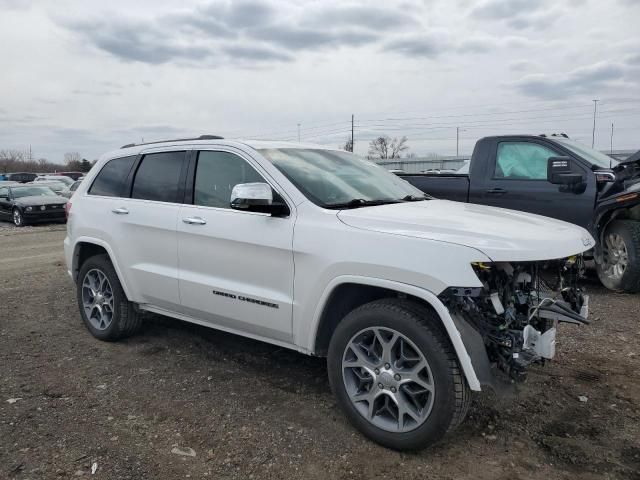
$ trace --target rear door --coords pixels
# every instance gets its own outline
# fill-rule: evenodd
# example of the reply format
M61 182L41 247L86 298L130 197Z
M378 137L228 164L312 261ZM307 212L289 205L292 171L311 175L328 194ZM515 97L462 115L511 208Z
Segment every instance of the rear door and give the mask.
M274 184L252 159L233 149L221 150L194 152L187 181L185 205L181 208L177 225L180 274L180 292L183 310L187 314L216 326L283 341L290 341L292 336L293 264L292 244L294 221L293 213L284 219L265 214L233 210L229 207L231 191L236 184L255 182Z
M110 214L115 220L114 234L118 237L116 241L119 251L117 255L135 294L137 302L148 304L172 311L180 310L180 302L178 283L177 244L176 222L184 191L184 180L186 173L186 150L182 150L144 153L138 158L129 178L130 189L128 195L113 202Z
M567 155L548 144L532 138L500 141L493 145L484 177L472 176L469 198L469 202L501 207L533 213L560 219L587 228L591 220L595 201L595 193L594 178L584 166L577 162L573 162L576 172L582 174L587 184L585 189L579 192L563 191L558 185L554 185L547 181L547 161L550 157Z

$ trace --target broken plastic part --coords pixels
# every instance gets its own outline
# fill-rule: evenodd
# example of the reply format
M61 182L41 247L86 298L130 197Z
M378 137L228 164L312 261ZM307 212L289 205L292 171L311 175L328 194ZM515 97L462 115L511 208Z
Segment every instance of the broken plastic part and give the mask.
M556 333L556 328L552 327L543 333L540 332L530 325L526 325L523 330L523 349L532 351L537 355L543 358L552 359L555 355Z
M497 292L494 292L490 294L490 300L493 306L496 313L496 314L500 315L504 313L504 308Z

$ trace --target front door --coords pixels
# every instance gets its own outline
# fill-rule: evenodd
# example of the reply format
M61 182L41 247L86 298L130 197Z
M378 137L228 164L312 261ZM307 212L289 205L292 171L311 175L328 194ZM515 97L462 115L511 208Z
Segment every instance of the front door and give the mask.
M561 187L547 182L547 158L566 155L533 140L502 141L497 144L495 154L495 163L489 164L484 179L472 179L469 197L469 202L506 208L538 214L562 220L588 228L591 220L595 199L595 186L588 184L583 192L562 191ZM575 173L581 173L587 183L593 183L595 178L583 167L574 161Z
M246 159L228 151L202 151L193 155L191 173L187 180L187 198L179 213L177 226L178 234L178 253L180 269L180 293L184 313L222 328L282 341L290 341L292 333L293 272L294 273L292 245L294 217L279 218L264 214L230 209L231 190L237 183L268 182L262 173Z

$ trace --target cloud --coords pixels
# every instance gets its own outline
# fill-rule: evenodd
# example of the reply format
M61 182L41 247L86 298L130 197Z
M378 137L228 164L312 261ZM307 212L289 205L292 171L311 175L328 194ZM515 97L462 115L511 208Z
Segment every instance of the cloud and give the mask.
M490 51L495 50L499 45L498 39L494 37L468 37L464 39L459 43L458 47L458 51L462 53L486 53Z
M31 0L0 0L0 10L22 10L30 8L34 2Z
M137 61L152 64L161 64L172 60L193 61L200 61L212 55L211 51L205 47L188 43L178 37L170 37L160 24L153 22L144 22L123 18L113 17L108 19L98 20L82 20L65 22L66 27L82 36L97 48L107 52L125 61Z
M398 53L408 57L416 58L435 58L446 50L450 50L450 46L440 36L434 35L426 35L411 35L388 42L384 47L385 51Z
M532 61L526 60L517 60L509 63L509 69L513 71L524 71L536 69L540 67L538 63Z
M288 54L257 46L230 45L224 48L225 52L234 58L252 61L262 61L271 60L287 62L293 60L293 57Z
M472 9L470 12L470 16L477 19L503 21L509 27L516 30L534 29L538 31L543 30L551 26L561 17L564 12L564 8L556 6L549 8L547 0L488 0Z
M529 29L542 30L548 28L556 22L561 15L556 11L548 11L548 12L526 15L515 16L507 20L507 25L514 29L520 30Z
M395 30L399 28L406 28L418 25L418 20L407 12L395 8L391 8L384 6L368 4L352 5L341 5L330 8L323 7L321 10L310 15L311 19L306 19L307 23L325 28L328 26L344 26L365 28L377 31L384 30Z
M248 30L247 35L256 39L264 41L270 44L290 50L308 50L331 46L358 46L373 42L378 38L377 34L371 32L352 30L340 30L336 31L304 28L287 25L275 25L262 28Z
M545 0L489 0L482 3L471 10L471 16L488 19L508 19L521 16L521 15L537 11L545 6Z
M625 77L627 70L624 64L613 62L600 62L595 64L578 68L565 74L534 74L525 76L514 84L517 90L526 95L546 99L559 99L581 94L595 94L606 89L612 88L616 85L623 85L626 81Z
M292 61L292 52L345 46L356 47L374 43L381 37L379 30L417 24L407 13L391 8L352 4L346 5L319 4L308 12L303 9L288 8L288 15L280 14L268 0L243 0L225 1L217 0L189 10L142 19L108 15L98 19L58 20L59 24L85 39L89 44L122 60L152 64L175 63L196 66L209 66L222 62L248 65L248 60L259 63Z
M625 63L631 66L636 66L640 67L640 53L637 53L629 55L625 58Z

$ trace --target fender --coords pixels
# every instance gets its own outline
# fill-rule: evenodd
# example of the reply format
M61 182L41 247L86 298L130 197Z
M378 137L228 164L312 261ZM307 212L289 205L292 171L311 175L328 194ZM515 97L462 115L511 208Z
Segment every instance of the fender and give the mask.
M312 351L317 334L322 313L332 291L341 284L350 283L360 284L384 288L408 294L420 298L432 306L440 318L448 334L470 388L475 391L481 391L481 385L459 331L446 307L434 293L416 286L390 280L357 276L345 275L334 278L326 287L315 310L309 338L307 343Z
M117 257L108 243L98 238L85 236L81 236L76 239L73 245L71 261L72 261L71 270L72 280L77 283L77 273L78 267L77 263L78 255L78 245L81 243L85 243L94 244L105 249L115 270L121 285L127 298L131 299L130 291L127 284L126 279L116 260Z

